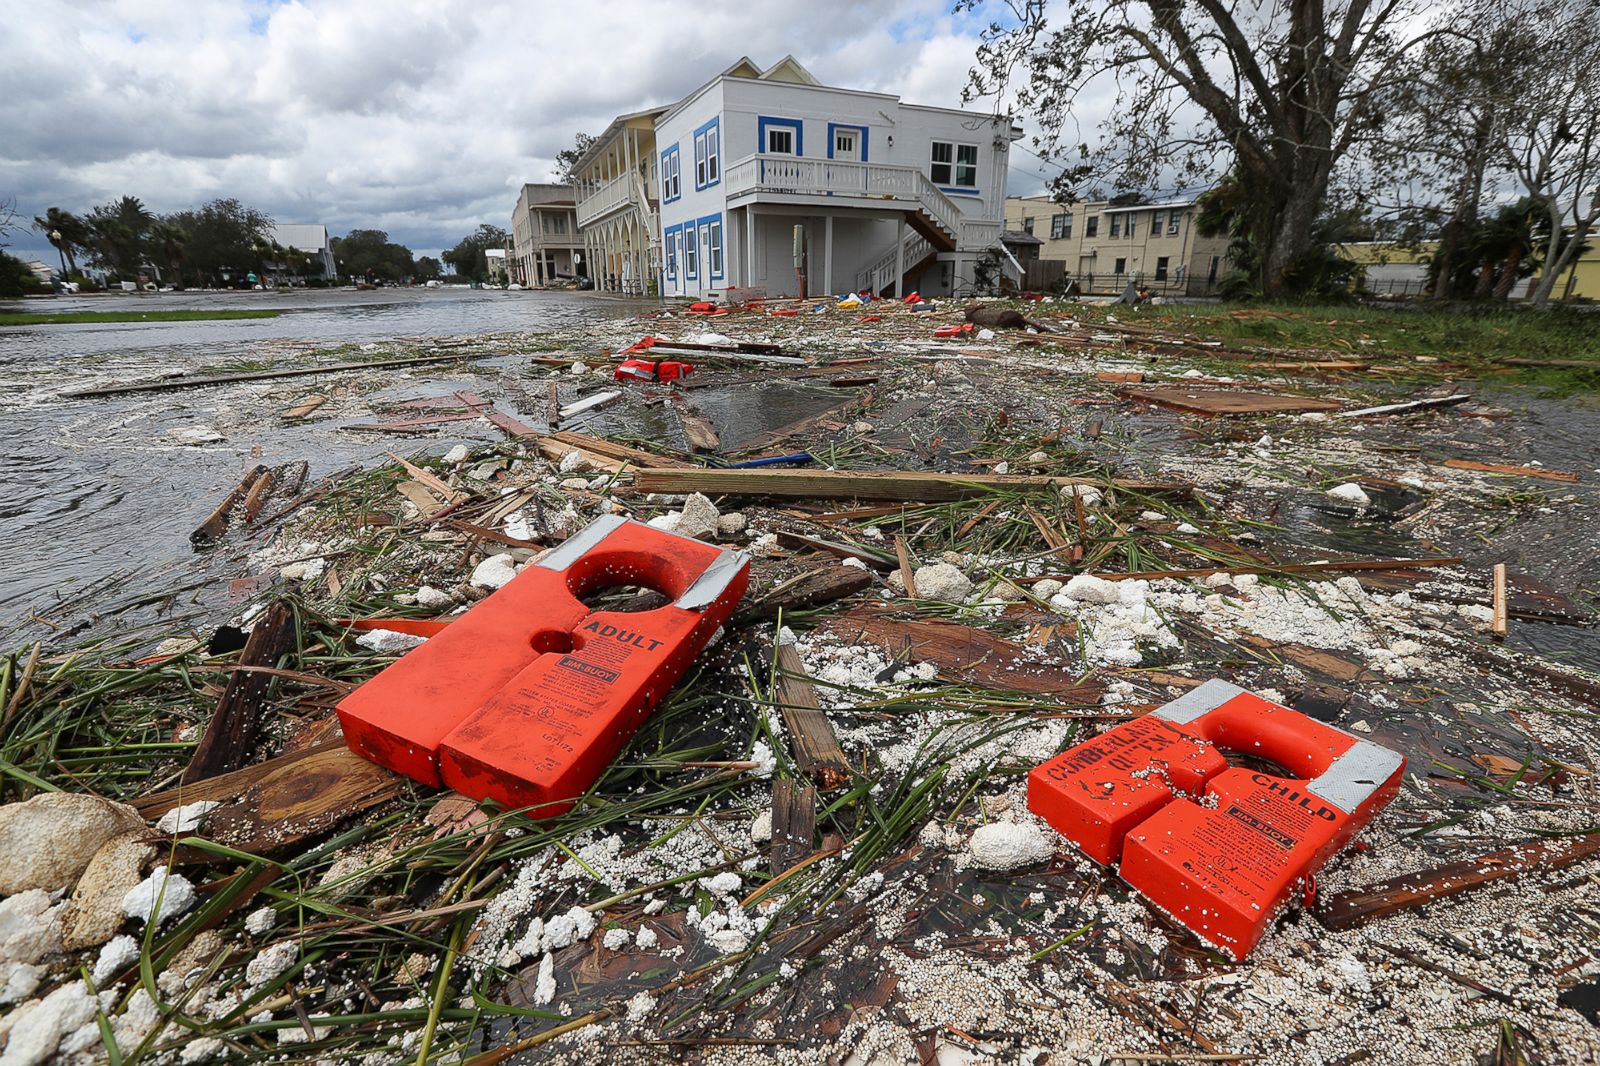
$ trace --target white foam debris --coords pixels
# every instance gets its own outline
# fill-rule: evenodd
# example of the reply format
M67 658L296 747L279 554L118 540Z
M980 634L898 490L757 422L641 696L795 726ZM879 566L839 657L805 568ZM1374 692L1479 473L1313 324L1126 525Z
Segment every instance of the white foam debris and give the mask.
M165 868L158 868L125 895L122 902L124 914L142 922L148 922L153 916L157 925L184 913L192 907L196 899L195 887L184 875L170 872Z
M521 511L508 514L502 522L502 530L506 536L520 540L531 540L534 531L525 515Z
M642 925L638 928L635 938L636 946L642 950L653 950L659 945L659 935L654 929L648 926Z
M474 569L469 582L475 587L497 589L511 582L517 575L513 557L508 553L501 553L490 557L482 561Z
M953 603L962 603L972 590L972 583L959 568L945 561L917 568L913 576L919 597Z
M739 511L721 515L717 522L717 534L719 538L730 539L742 535L747 527L747 517Z
M859 558L851 557L847 557L840 562L842 566L856 569L865 570L869 569L866 563Z
M630 998L627 1007L627 1018L630 1023L636 1024L640 1022L654 1010L656 1003L655 997L648 991L640 991Z
M727 896L738 892L743 883L742 879L737 873L730 871L725 871L712 876L700 878L698 883L708 891L717 896Z
M18 1008L19 1015L11 1027L1 1062L6 1066L34 1066L54 1058L66 1037L94 1021L99 1005L81 979L59 986L35 1005Z
M107 981L134 963L141 956L140 941L129 935L118 935L103 946L93 966L91 977L97 988L103 987Z
M245 928L247 932L256 937L263 937L276 926L277 918L276 910L269 905L255 909L246 917Z
M37 990L47 972L47 967L28 963L11 963L6 966L6 974L3 986L0 986L0 1007L25 1001Z
M426 643L427 637L385 629L375 629L364 632L356 641L357 645L380 655L401 655Z
M210 1062L223 1056L229 1049L228 1043L218 1037L205 1037L192 1040L183 1047L180 1053L180 1062L187 1066Z
M542 956L537 973L533 998L536 1005L542 1005L550 1003L554 998L556 990L556 984L553 970L554 964L553 956L547 952Z
M1085 508L1099 506L1104 500L1104 494L1102 490L1095 486L1084 484L1070 484L1062 486L1060 492L1061 496L1069 503L1075 497Z
M1063 595L1070 600L1098 604L1110 604L1119 602L1120 598L1118 583L1087 574L1073 575L1064 588Z
M246 981L251 987L256 988L269 984L279 978L291 968L299 957L299 944L293 940L282 940L271 945L256 954L246 966L245 975Z
M750 771L757 778L770 779L776 768L777 762L776 757L771 747L765 741L755 741L752 746L749 760L757 765Z
M761 844L769 842L772 837L772 812L769 808L758 813L752 820L749 833L752 844Z
M1328 490L1326 496L1346 502L1362 508L1367 507L1371 502L1370 496L1357 483L1349 482Z
M605 949L612 951L619 951L626 947L633 940L627 928L615 927L606 930L602 938L602 943Z
M973 865L988 869L1009 870L1044 861L1054 854L1053 847L1039 828L1031 823L992 822L975 830L968 845Z
M219 801L202 800L176 807L162 815L156 824L156 828L162 832L174 835L194 832L200 827L206 814L223 804Z

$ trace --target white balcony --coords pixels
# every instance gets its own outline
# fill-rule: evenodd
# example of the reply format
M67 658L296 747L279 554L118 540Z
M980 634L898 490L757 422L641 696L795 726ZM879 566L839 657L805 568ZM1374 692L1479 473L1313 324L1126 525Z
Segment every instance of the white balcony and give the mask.
M578 202L576 210L579 228L584 227L631 202L632 186L631 175L624 174L613 178L591 190Z

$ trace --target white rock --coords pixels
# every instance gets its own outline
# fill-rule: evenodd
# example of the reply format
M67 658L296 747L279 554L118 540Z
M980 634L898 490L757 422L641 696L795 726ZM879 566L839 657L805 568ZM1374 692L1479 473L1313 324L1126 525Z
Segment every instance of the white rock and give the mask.
M1064 590L1065 596L1075 601L1102 604L1111 604L1120 602L1120 593L1116 583L1092 575L1080 574L1071 577Z
M113 977L128 967L140 957L140 941L130 935L119 935L103 946L94 965L92 972L92 979L96 988L102 988Z
M98 1003L80 979L61 986L30 1008L19 1008L25 1010L11 1028L1 1061L6 1066L35 1066L52 1058L66 1037L83 1026L92 1023L97 1013Z
M973 588L972 583L956 566L943 562L921 567L915 571L914 579L919 597L953 603L962 603Z
M1485 625L1492 624L1494 616L1492 608L1488 606L1472 604L1464 604L1457 607L1457 612L1459 616L1469 621Z
M280 569L280 575L283 579L308 582L318 580L325 571L327 566L327 560L319 557L288 564Z
M269 905L258 908L250 913L245 920L245 928L247 932L256 937L263 937L275 927L277 920L277 915L275 909Z
M591 472L593 467L587 454L579 450L575 449L564 454L558 464L559 471L564 474Z
M1327 491L1327 496L1364 508L1369 505L1371 501L1369 495L1356 483L1345 483Z
M401 655L425 643L426 637L385 629L375 629L363 633L356 641L357 645L381 655Z
M507 584L517 576L513 557L506 552L488 558L479 563L471 575L470 582L475 587L498 589Z
M586 477L574 477L564 478L559 483L559 487L566 492L584 491L589 488L589 481Z
M443 457L445 463L453 465L461 463L467 460L470 454L469 449L463 444L458 444L450 449Z
M850 432L856 434L864 434L874 432L874 427L870 422L864 421L856 421L850 425Z
M1045 579L1032 584L1031 593L1040 600L1048 601L1062 591L1064 584L1056 579Z
M868 570L867 564L858 558L850 557L842 560L840 565L855 569Z
M223 1056L228 1051L228 1046L221 1038L207 1037L192 1040L184 1046L180 1054L180 1062L187 1066L210 1062Z
M1052 846L1036 825L1005 822L993 822L979 828L973 833L969 843L969 849L974 865L988 869L1008 870L1044 861L1055 853Z
M976 334L976 339L982 341L989 341L994 340L997 335L991 328L982 328Z
M681 518L681 511L669 511L650 519L646 523L649 527L672 533L676 532Z
M56 891L74 885L100 846L120 833L145 827L144 820L130 807L91 795L52 791L35 796L26 801L0 806L0 895L8 896L34 888Z
M580 376L585 374L589 371L587 365L581 361L574 361L569 368L568 373L573 376Z
M720 513L707 497L700 493L694 493L686 497L675 531L678 535L700 539L713 537L717 534L720 517Z
M723 335L713 332L704 332L699 334L694 343L708 345L731 345L735 343L729 338Z
M1104 502L1104 492L1099 488L1091 485L1081 484L1070 484L1062 487L1060 491L1061 496L1069 502L1075 497L1087 508L1098 506Z
M246 967L245 977L248 984L254 988L269 984L287 972L294 964L298 958L299 946L294 940L282 940L255 954Z
M415 595L415 602L420 606L433 610L441 610L454 606L454 598L448 593L428 585L424 585L418 589Z
M719 516L717 524L717 534L719 538L732 538L737 537L745 531L747 524L746 516L741 513L735 512Z
M26 1001L38 988L47 972L47 966L24 963L13 963L6 966L6 975L4 983L0 988L0 1007Z
M170 872L164 868L158 868L123 897L123 909L125 914L142 922L148 921L153 914L158 925L173 917L183 914L192 907L196 899L195 887L184 875ZM156 907L159 899L159 912Z
M158 830L173 835L191 833L198 829L207 813L223 804L219 801L208 801L202 800L176 807L162 815L155 825Z

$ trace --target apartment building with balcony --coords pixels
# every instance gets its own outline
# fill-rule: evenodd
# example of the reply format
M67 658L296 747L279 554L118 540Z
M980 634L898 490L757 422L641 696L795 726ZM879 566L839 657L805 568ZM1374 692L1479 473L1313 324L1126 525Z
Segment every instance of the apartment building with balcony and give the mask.
M643 295L650 290L660 264L659 190L654 120L669 108L662 106L622 115L613 120L573 168L577 188L576 221L580 234L584 258L597 289Z
M1038 258L1065 263L1065 282L1075 282L1084 293L1120 294L1131 280L1141 288L1158 294L1199 296L1211 294L1228 269L1226 237L1203 237L1196 231L1197 197L1166 198L1155 202L1098 201L1061 204L1046 196L1010 197L1005 204L1005 229L1033 235L1042 241Z
M1010 145L1021 133L1007 117L903 103L896 94L824 86L791 56L764 70L745 57L673 105L618 117L580 162L579 222L589 247L602 258L605 288L703 298L737 287L775 297L858 291L943 294L971 290L978 259L999 246Z
M576 191L572 185L545 183L529 183L522 186L512 215L510 256L507 267L510 280L526 287L544 287L556 281L578 277L585 270L584 242L576 216Z

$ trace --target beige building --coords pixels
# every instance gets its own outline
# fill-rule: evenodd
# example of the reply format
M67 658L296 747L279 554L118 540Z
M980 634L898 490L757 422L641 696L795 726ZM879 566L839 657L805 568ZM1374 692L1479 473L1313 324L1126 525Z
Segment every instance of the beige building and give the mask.
M576 192L573 186L547 183L530 183L522 186L512 218L511 258L508 268L510 280L526 287L542 287L561 279L575 277L585 272L584 240L579 230L576 213Z
M578 182L577 220L595 288L641 295L653 286L661 261L655 120L669 109L663 106L616 117L572 170Z
M1227 269L1227 238L1202 238L1195 229L1196 202L1194 197L1136 204L1101 201L1060 205L1047 196L1009 197L1005 205L1005 230L1039 238L1038 259L1065 263L1065 282L1076 282L1083 293L1121 293L1130 280L1143 289L1163 295L1210 295Z

